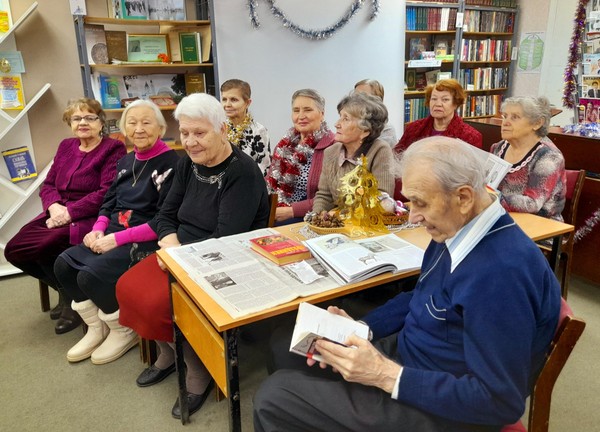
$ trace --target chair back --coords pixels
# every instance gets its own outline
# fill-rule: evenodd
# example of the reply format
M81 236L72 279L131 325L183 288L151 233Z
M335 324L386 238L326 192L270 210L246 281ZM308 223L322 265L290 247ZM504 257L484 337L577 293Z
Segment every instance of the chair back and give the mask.
M275 225L275 221L276 211L278 203L278 195L275 193L271 194L269 194L269 202L270 210L268 222L268 227L274 227Z
M548 432L551 400L551 396L554 385L568 358L584 329L586 324L583 320L573 317L573 312L565 299L561 297L561 305L557 329L541 371L537 378L530 397L528 426L526 430L521 421L503 427L500 432Z
M535 383L530 399L529 417L528 426L528 432L548 432L552 391L555 383L577 342L584 330L586 325L585 321L574 317L571 309L564 299L565 298L561 298L561 310L559 318L559 325L552 342L545 362L541 371Z
M575 224L578 203L585 179L586 170L566 170L566 197L565 206L562 213L563 218L566 223L573 225Z

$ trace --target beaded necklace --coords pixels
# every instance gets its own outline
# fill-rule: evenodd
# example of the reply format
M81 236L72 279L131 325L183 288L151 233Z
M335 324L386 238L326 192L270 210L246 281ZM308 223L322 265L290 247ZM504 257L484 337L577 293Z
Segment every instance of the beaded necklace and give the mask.
M242 122L237 126L232 123L230 119L227 119L227 133L228 141L235 146L239 146L239 143L243 136L245 130L249 127L253 120L252 116L249 114L247 114Z

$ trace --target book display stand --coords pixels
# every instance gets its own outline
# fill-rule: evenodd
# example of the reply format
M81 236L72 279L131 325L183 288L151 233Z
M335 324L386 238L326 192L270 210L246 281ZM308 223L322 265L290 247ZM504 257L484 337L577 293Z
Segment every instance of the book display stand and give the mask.
M31 198L37 196L38 189L44 180L50 168L50 164L30 180L13 183L11 174L4 162L0 162L0 277L8 275L20 273L19 269L6 262L3 251L6 243L20 228L24 220L30 220L39 210L23 205ZM23 108L7 110L0 109L0 150L4 152L15 147L26 147L32 160L32 164L35 168L35 158L29 130L28 115L29 110L45 95L51 85L47 83L32 97L24 100ZM8 30L0 35L0 51L17 51L13 32L37 10L38 2L34 3L16 20L8 25Z

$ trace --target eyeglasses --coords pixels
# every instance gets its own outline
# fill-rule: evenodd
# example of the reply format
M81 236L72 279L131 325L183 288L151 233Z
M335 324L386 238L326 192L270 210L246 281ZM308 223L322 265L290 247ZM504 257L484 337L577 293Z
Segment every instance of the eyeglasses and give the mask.
M91 123L96 121L100 118L99 117L95 115L88 115L84 116L74 116L70 118L71 123L80 123L83 119L87 123Z

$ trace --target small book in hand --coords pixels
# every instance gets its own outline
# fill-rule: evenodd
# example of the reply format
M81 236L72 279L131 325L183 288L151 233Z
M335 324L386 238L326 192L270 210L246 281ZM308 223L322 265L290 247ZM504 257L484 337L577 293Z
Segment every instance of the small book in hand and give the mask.
M369 333L369 327L364 323L350 319L340 315L333 314L325 310L308 303L300 303L289 351L318 361L324 361L316 348L316 340L324 339L345 346L345 342L353 333L364 339L368 339Z
M283 235L277 234L250 239L250 244L252 249L275 263L279 265L283 265L311 258L311 252L303 245Z

